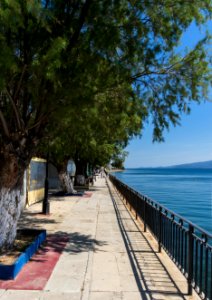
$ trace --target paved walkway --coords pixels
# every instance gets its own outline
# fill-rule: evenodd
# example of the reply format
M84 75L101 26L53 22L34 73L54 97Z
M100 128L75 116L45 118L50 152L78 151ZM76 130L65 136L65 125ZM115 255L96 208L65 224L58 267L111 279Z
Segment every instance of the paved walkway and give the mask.
M175 266L164 253L158 254L156 244L150 233L142 233L142 224L137 223L128 211L112 186L103 178L97 178L91 194L87 194L87 198L78 196L51 198L50 205L51 216L40 215L41 207L40 203L34 205L25 211L20 222L20 227L45 228L49 234L54 233L62 235L68 235L69 240L52 273L43 290L26 290L0 290L0 300L67 300L134 300L165 299L169 300L194 299L200 299L195 295L191 297L186 296L187 285L184 278Z

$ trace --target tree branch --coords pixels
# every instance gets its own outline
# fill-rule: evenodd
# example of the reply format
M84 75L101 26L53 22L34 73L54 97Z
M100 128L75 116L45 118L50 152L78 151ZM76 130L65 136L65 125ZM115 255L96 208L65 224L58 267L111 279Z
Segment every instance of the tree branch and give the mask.
M16 118L17 124L19 130L22 130L21 124L21 120L20 115L18 111L15 103L10 93L6 87L6 94L8 95L9 99L11 102Z
M141 77L152 75L167 75L171 73L174 69L175 66L178 65L183 64L181 63L186 62L187 56L185 56L185 57L175 63L171 65L166 68L164 68L160 70L152 70L154 71L149 70L145 70L142 72L136 74L130 77L130 78L132 81L137 79Z
M1 110L0 111L0 118L4 132L7 137L10 137L9 129L8 128L7 123Z
M20 79L18 83L18 87L17 88L14 96L14 100L16 100L17 97L20 90L23 79L27 66L26 63L23 67L23 68Z
M79 37L80 33L85 21L87 15L89 10L90 5L92 1L93 0L86 0L81 10L81 13L80 13L78 26L75 31L73 35L70 40L68 48L68 50L71 50L75 45L76 44Z
M47 118L48 120L49 114L53 113L51 112L55 110L49 110L48 113L46 113L40 116L40 118L36 121L35 122L35 123L30 126L31 127L26 128L26 132L27 131L31 130L39 126L41 126L42 122L43 123Z

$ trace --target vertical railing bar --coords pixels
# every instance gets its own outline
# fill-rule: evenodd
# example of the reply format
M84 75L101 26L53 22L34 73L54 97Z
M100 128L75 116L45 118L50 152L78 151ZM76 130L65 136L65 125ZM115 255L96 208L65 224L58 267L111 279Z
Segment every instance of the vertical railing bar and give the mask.
M167 251L170 251L169 247L170 241L170 220L168 219L168 215L167 211L165 211L166 217L167 228L166 229L167 243Z
M176 255L176 262L178 266L179 264L179 226L180 225L176 224L176 252L175 257Z
M203 244L201 241L200 248L200 270L199 272L200 276L200 280L199 287L200 285L200 290L202 290L202 286L203 282L202 283L203 279L202 281L203 277L202 279L203 275Z
M185 245L184 241L185 241L184 235L185 237L185 231L182 227L182 259L181 257L182 263L182 269L184 274L185 274L185 270L184 257Z
M184 258L184 264L185 274L189 273L188 272L187 263L187 253L188 243L187 238L188 234L187 236L187 231L185 230L184 238L185 242Z
M195 283L197 283L198 277L198 246L199 244L197 239L196 241L195 245L196 243L195 250ZM196 288L196 285L195 286Z
M146 232L146 215L147 201L145 197L144 200L144 221L143 219L144 223L144 232Z
M161 210L161 247L163 247L165 241L164 236L164 223L165 219L164 221L164 216L162 212L162 207Z
M165 228L166 224L165 226L166 222L165 224L166 220L164 214L162 216L163 222L162 223L163 233L163 237L162 246L163 244L165 248L165 243L166 239L165 234Z
M193 235L194 231L194 227L191 225L189 225L188 240L188 295L192 295L192 289L193 271L193 258L194 242Z
M173 257L173 228L174 216L172 213L171 218L171 247L172 259Z
M163 216L164 225L163 223L163 235L164 243L163 244L166 249L167 249L167 236L166 232L167 228L167 221L165 213Z
M159 221L158 219L159 223L158 225L159 229L158 227L159 232L158 243L158 251L160 254L161 250L161 246L162 232L162 223L161 225L162 221L162 207L159 207L158 214L159 212Z
M169 239L169 251L171 254L171 250L172 236L172 231L171 233L172 229L171 220L170 218L168 223L169 223L168 231Z
M181 244L182 242L181 251L181 262L182 270L185 270L184 263L184 234L183 223L183 219L182 221L181 236Z
M208 248L206 244L207 244L207 237L205 237L205 247L206 245L205 254L205 297L207 300L208 292L208 278L209 280L208 273Z
M176 225L173 218L173 259L175 263L176 261Z
M182 226L180 222L179 231L179 265L182 270Z

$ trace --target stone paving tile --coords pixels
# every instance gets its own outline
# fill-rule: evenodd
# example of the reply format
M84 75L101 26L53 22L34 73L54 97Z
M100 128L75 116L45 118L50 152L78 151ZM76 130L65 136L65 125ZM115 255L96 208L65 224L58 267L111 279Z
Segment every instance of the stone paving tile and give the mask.
M99 292L91 292L89 296L89 300L122 300L122 293L120 292L112 292L114 291L110 292L101 291ZM134 300L134 298L131 298L131 300Z
M40 299L42 292L40 291L32 291L14 290L7 290L0 298L2 300L35 300L40 300Z
M43 292L39 300L81 300L81 292L69 292L71 293L65 292L58 292L60 293L54 292ZM30 298L29 300L31 300Z
M0 298L5 292L5 290L4 289L0 289Z
M92 276L91 291L111 291L120 292L120 279L116 260L115 253L105 252L101 252L103 253L96 253L94 254L92 270Z

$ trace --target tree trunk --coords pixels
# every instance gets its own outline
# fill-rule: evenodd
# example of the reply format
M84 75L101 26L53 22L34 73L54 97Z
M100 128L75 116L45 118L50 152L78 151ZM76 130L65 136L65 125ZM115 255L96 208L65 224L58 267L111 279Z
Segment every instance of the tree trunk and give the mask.
M64 169L64 167L60 169L58 173L59 173L60 184L64 193L70 193L75 194L77 192L74 188L73 183L70 177L66 171L66 166Z
M25 164L19 161L15 155L6 153L0 155L0 249L6 249L10 248L13 244L15 237L16 237L17 223L19 219L21 211L21 199L20 194L21 188L23 181L23 177L25 168Z
M1 188L0 193L0 249L4 248L5 249L11 248L15 239L16 235L17 227L17 223L19 219L21 211L21 204L20 189L15 189Z
M69 161L65 161L64 163L60 165L57 169L58 169L58 173L60 181L60 182L63 192L68 193L73 193L73 194L77 192L78 191L74 190L73 183L68 173L67 172L67 162Z
M73 193L73 194L77 192L78 191L74 190L73 183L70 177L67 173L68 172L59 172L59 177L62 189L63 189L63 192L68 193Z

